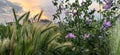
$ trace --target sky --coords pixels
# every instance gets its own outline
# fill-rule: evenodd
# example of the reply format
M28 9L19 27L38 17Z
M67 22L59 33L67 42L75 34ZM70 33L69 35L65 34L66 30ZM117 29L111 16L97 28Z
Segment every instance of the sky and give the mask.
M10 22L14 20L13 17L14 19L12 12L12 10L10 9L15 8L18 13L21 14L28 11L31 11L31 16L32 16L38 13L42 10L44 11L42 16L41 19L52 19L53 17L52 16L55 12L56 9L55 8L52 3L52 0L0 0L0 9L1 7L0 12L0 23ZM91 7L93 8L97 8L95 9L99 10L99 8L98 4L94 2ZM72 3L74 0L71 0ZM83 0L79 0L80 2Z
M7 0L13 3L16 3L20 5L18 6L22 7L23 12L24 11L31 11L31 15L34 15L42 11L41 10L45 11L44 12L42 18L43 19L47 19L48 17L52 18L50 16L53 11L54 13L54 8L55 10L54 6L53 6L51 1L53 0Z
M51 19L52 18L52 14L56 13L55 12L55 8L52 3L51 1L53 0L0 0L0 9L1 7L0 12L0 23L10 22L14 20L12 19L14 18L12 12L12 8L13 8L17 9L15 10L18 11L19 14L21 14L28 11L31 11L31 16L32 16L41 12L42 9L44 11L42 17L40 18L45 19Z

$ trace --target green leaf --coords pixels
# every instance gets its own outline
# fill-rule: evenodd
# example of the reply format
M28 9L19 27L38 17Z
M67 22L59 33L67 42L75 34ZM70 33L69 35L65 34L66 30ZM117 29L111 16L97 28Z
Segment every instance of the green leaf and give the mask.
M27 13L24 13L23 15L19 17L18 22L25 17Z
M12 9L14 17L16 22L18 22L16 13L14 8Z
M37 18L39 14L36 14L33 18L34 21L36 18Z

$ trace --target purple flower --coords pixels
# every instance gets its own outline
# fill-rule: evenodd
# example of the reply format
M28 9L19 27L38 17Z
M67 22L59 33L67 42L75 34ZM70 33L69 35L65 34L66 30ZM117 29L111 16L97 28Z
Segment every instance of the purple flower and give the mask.
M102 0L106 3L112 3L114 1L112 0Z
M90 36L90 34L86 34L82 35L84 39L91 37Z
M73 33L69 33L64 37L67 38L76 38L76 37Z
M110 21L106 19L105 21L104 19L103 26L108 27L112 26L112 25Z
M109 27L112 26L111 22L107 19L105 19L102 25L102 29L105 30L107 30L105 29Z
M103 8L106 9L106 10L111 8L112 6L112 4L108 4L110 3L106 4L105 4Z
M91 24L92 23L92 19L86 18L86 20L85 20L87 24Z
M107 10L108 8L109 10L112 6L112 4L113 0L104 0L105 4L106 3L103 8Z

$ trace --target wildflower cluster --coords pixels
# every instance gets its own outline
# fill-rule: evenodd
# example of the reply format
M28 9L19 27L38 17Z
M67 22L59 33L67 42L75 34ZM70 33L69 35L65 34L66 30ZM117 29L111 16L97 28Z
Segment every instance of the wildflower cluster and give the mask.
M109 29L113 27L119 15L115 12L118 9L112 9L115 7L114 2L116 1L112 0L105 0L101 1L101 0L96 1L97 4L98 4L100 5L96 7L100 9L101 10L96 10L96 8L91 9L90 7L89 9L90 5L92 5L94 1L95 3L95 1L89 0L85 0L81 2L78 0L76 0L72 3L69 2L69 0L66 0L61 2L62 6L62 8L63 8L65 9L58 8L57 12L52 16L54 16L54 20L59 20L59 25L62 36L61 37L60 42L68 41L72 42L74 47L72 48L71 46L71 49L76 49L73 51L74 50L70 50L74 52L77 53L78 53L82 55L102 55L100 54L105 55L109 55L109 47L108 42L109 44L109 38L110 34ZM59 6L59 3L57 3L56 7ZM86 49L90 51L85 51ZM57 0L53 1L56 2L57 2ZM102 10L100 7L102 6ZM106 49L105 51L103 50ZM102 1L102 5L101 4ZM75 55L74 53L73 55Z

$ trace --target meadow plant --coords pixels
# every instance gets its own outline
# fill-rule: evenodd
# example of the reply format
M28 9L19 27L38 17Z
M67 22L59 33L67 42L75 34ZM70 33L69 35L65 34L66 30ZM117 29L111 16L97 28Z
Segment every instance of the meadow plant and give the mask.
M54 16L54 20L59 20L58 23L60 28L59 28L62 35L61 34L61 38L58 39L58 42L62 43L65 42L72 42L72 46L70 48L69 46L65 49L60 51L61 55L109 55L112 50L111 49L110 44L109 46L110 42L110 37L112 32L110 31L109 30L114 27L114 26L120 15L117 11L120 9L116 8L116 2L119 2L116 0L102 0L104 1L98 0L94 1L90 0L86 0L81 2L78 0L74 0L74 2L69 2L72 0L66 0L62 1L54 0L53 3L56 8L57 8L56 13L52 16ZM98 10L95 8L91 9L90 6L94 3L92 2L97 2L95 3L99 4L99 10ZM72 39L73 38L66 38L66 35L70 33L68 32L71 31L70 35L68 36L72 37L76 37ZM61 9L61 6L62 4L62 8L65 8L63 9ZM97 15L98 14L100 15Z
M63 44L58 43L56 40L58 37L59 39L60 34L57 26L52 23L45 23L47 24L40 23L40 19L39 19L41 16L43 11L39 14L38 14L33 17L35 21L36 20L38 21L36 22L30 22L29 19L30 12L27 12L19 17L17 17L15 9L13 9L14 19L15 17L15 22L9 23L5 24L7 25L1 24L0 27L0 55L46 55L53 54L53 50L57 49L58 48L59 50L59 46L66 46L66 43L65 45ZM21 25L19 21L20 21L23 20L23 22Z
M119 30L119 24L115 22L117 21L120 16L119 11L118 6L116 6L116 1L118 5L119 2L120 4L120 1L110 0L105 0L101 1L99 0L93 1L100 5L100 10L96 10L96 8L90 9L89 7L93 2L92 0L88 0L82 1L80 4L79 0L75 0L75 1L71 3L69 1L71 0L66 0L62 1L54 0L52 2L57 9L55 14L52 16L54 17L53 20L57 20L59 26L56 25L51 22L46 24L40 23L40 19L42 15L43 11L40 12L40 14L36 14L31 21L30 19L29 21L30 12L27 12L22 15L19 18L16 14L16 12L14 8L13 10L13 14L16 22L8 23L6 25L2 24L0 26L0 55L119 55L120 53L120 46L119 48L120 42L119 33L118 28ZM23 23L21 25L20 22L22 19ZM96 15L99 14L99 16ZM102 5L102 10L101 8Z

